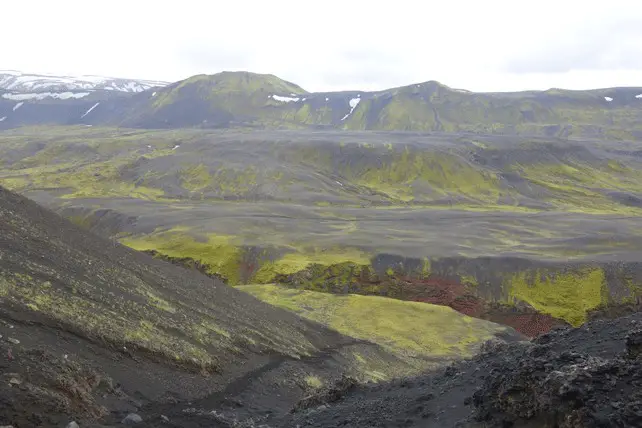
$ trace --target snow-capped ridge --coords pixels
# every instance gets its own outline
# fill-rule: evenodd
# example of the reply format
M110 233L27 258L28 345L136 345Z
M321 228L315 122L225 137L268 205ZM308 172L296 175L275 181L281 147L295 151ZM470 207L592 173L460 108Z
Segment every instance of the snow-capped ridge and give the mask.
M2 98L11 100L15 101L38 100L43 100L47 98L59 99L63 100L70 99L78 99L83 98L91 94L88 92L60 92L62 93L54 92L39 92L37 93L8 93L2 94Z
M62 76L42 73L36 74L25 73L10 70L6 71L0 71L0 89L15 92L53 92L106 90L132 93L141 92L156 87L167 86L167 82L148 80L115 78L111 77L90 75L72 76Z

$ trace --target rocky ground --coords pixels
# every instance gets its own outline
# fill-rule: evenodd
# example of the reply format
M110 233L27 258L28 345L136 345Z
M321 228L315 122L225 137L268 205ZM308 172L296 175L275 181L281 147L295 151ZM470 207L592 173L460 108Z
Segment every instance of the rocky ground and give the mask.
M339 402L326 402L311 409L299 410L290 415L280 426L323 427L351 426L370 427L636 427L642 426L642 314L637 313L613 320L595 320L577 329L560 328L529 342L508 345L489 343L481 354L471 360L450 366L444 370L409 380L346 391Z
M19 313L3 309L0 327L2 338L0 346L0 423L16 427L65 426L79 413L86 417L78 422L80 427L116 427L131 424L141 427L316 427L458 427L463 428L514 427L642 427L642 313L637 313L611 320L594 320L579 328L558 328L529 342L508 343L495 340L487 342L477 357L417 377L377 384L361 384L349 376L338 376L325 386L303 394L289 393L287 388L274 389L275 381L299 363L285 356L275 357L266 365L239 378L220 391L190 400L168 396L156 401L149 401L142 392L127 388L106 374L106 370L130 376L130 384L136 382L134 370L139 370L139 377L155 376L149 369L160 370L136 353L127 358L75 336L32 320L21 319ZM322 365L334 349L309 357L309 365ZM75 346L76 354L62 354L54 349L61 343ZM104 371L83 362L81 356L92 357L103 365ZM150 381L140 379L141 385Z

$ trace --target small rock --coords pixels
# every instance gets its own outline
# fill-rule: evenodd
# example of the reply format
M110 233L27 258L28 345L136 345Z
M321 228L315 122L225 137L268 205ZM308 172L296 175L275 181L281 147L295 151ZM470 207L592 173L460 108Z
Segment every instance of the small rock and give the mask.
M22 383L21 380L20 380L16 378L12 378L9 380L9 384L12 385L20 385Z
M79 428L78 422L77 424L75 421L73 421L69 423L66 427L67 428Z
M160 416L160 417L163 422L169 422L169 418L167 416L163 415Z
M0 428L15 428L11 425L2 425L4 426L0 426Z
M20 341L18 339L12 338L7 338L7 341L13 344L20 344Z
M130 413L123 419L121 423L125 425L134 425L142 422L143 420L141 416L137 414L133 413Z
M634 358L641 354L642 354L642 330L634 330L627 335L626 340L626 344L627 352L630 357Z

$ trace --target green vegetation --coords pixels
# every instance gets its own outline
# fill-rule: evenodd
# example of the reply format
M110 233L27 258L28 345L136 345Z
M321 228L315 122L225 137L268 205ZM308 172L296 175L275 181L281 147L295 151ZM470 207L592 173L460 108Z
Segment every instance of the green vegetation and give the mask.
M207 273L217 276L230 285L236 285L242 283L271 283L280 275L288 275L303 271L312 266L335 269L345 263L366 267L370 262L368 255L358 250L349 248L325 249L305 249L293 250L274 260L270 260L270 251L264 251L257 255L248 255L239 243L238 237L211 234L203 235L190 235L189 228L175 227L168 230L160 230L147 235L125 237L120 240L121 243L139 251L154 250L173 259L189 259L198 261L206 267ZM243 270L249 266L255 266L250 268L249 276L243 277ZM280 252L274 248L273 253ZM320 277L314 280L321 281Z
M323 381L317 376L309 375L311 376L306 376L304 380L307 386L311 389L318 389L323 386Z
M397 152L391 155L384 157L381 165L374 168L368 164L350 172L354 176L355 182L376 191L382 192L391 198L405 202L417 199L422 200L434 200L451 194L469 197L473 200L486 201L494 204L500 194L498 186L498 180L491 174L478 170L454 155L436 152L423 152L405 147L401 153Z
M349 248L339 248L335 249L330 249L304 250L288 253L275 261L267 261L263 263L255 274L250 282L262 284L273 282L278 275L285 275L292 274L303 271L314 265L329 268L346 263L358 266L368 266L370 262L368 255L358 250Z
M189 258L200 261L206 265L210 274L218 276L229 284L234 285L238 284L240 280L241 249L235 245L231 236L207 235L205 241L199 241L189 234L187 228L175 228L169 230L156 232L149 235L137 237L130 237L121 239L121 243L139 251L150 250L155 250L165 255L176 258Z
M594 164L588 164L570 160L553 164L540 163L527 165L512 164L511 169L518 172L532 183L542 187L549 192L546 199L559 208L571 211L592 212L600 212L639 213L637 208L615 205L612 199L605 194L609 191L617 191L638 193L642 191L642 170L628 167L619 162L612 160Z
M516 274L506 280L506 286L511 300L521 300L529 304L539 311L567 321L574 326L578 326L585 322L587 312L605 302L604 293L606 287L604 269L596 267L597 268L584 268L578 271L558 272L554 273L538 270Z
M0 290L3 297L23 304L33 310L49 315L57 320L80 329L95 338L123 343L135 347L140 347L165 356L175 361L198 365L205 370L218 370L217 365L205 346L193 344L188 338L181 338L168 332L177 327L167 323L170 319L160 316L146 305L132 301L119 303L115 301L106 306L93 299L88 299L86 294L92 289L88 284L76 283L72 294L52 286L49 281L41 282L28 275L14 275L0 277ZM160 299L149 301L154 307ZM212 344L213 337L202 345Z
M290 289L274 285L245 285L238 288L253 295L266 302L292 311L308 319L322 323L344 334L357 338L374 342L401 357L421 360L422 356L434 356L451 357L471 355L483 341L504 330L502 326L468 317L446 307L414 302L409 302L373 296L347 295L340 296L324 293Z

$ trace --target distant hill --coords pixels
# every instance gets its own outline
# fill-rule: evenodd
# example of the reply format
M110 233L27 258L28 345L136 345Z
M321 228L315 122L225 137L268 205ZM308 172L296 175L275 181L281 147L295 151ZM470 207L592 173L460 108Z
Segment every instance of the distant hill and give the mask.
M238 127L266 129L318 129L468 132L497 134L620 139L642 139L642 88L612 88L578 91L558 89L504 93L478 93L451 88L434 80L376 92L354 91L309 93L297 85L274 76L247 72L223 72L213 75L200 75L162 87L164 82L131 81L115 79L99 81L90 79L53 83L46 78L18 81L25 76L0 75L0 81L14 82L0 86L0 129L37 124L66 124L104 125L141 128L182 128L189 127L222 128Z

